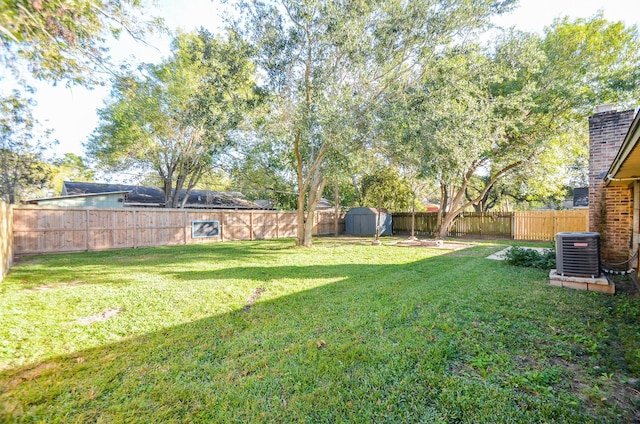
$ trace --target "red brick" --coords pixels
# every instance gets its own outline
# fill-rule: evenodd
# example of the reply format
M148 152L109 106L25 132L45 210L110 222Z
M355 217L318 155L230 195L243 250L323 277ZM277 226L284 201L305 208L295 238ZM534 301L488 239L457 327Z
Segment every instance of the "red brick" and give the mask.
M618 152L633 119L635 110L621 112L611 111L596 114L589 119L590 149L589 192L589 230L601 233L601 253L604 260L611 261L627 260L629 253L629 244L632 234L633 217L632 204L632 191L625 187L605 187L601 174L608 170Z

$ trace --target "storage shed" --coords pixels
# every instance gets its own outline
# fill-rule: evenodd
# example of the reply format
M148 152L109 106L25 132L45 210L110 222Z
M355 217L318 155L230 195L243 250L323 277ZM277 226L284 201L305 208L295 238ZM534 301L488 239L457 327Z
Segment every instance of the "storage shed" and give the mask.
M345 233L352 235L375 235L378 210L379 209L363 207L353 208L348 211L345 218ZM392 215L388 212L386 210L380 209L380 235L392 235Z

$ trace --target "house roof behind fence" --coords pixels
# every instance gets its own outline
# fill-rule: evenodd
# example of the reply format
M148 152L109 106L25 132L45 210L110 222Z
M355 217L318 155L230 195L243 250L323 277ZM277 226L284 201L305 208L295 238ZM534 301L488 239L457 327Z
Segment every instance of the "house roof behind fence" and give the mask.
M64 182L62 196L72 196L125 191L129 193L125 196L125 206L164 206L164 192L160 188L119 184L76 182ZM242 209L263 209L261 206L245 199L241 193L237 192L229 192L202 190L192 190L185 205L188 208L219 208ZM182 201L187 190L181 190L179 200Z

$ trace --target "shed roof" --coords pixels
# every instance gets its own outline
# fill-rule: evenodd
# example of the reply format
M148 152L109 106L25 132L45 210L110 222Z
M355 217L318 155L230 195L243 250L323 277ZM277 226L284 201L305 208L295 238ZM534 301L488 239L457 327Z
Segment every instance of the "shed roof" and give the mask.
M377 215L378 214L378 210L377 208L365 207L355 207L357 208L352 208L346 213L349 214L373 214ZM384 209L380 209L381 214L386 214L390 213L388 211Z

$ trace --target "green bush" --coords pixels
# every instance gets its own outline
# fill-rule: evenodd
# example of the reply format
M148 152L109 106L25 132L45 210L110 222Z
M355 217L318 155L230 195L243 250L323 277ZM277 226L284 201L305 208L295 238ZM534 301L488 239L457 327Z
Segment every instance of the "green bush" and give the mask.
M542 269L551 269L556 267L556 255L554 249L545 249L544 254L534 250L515 246L505 253L506 262L512 265L526 267L530 267Z

